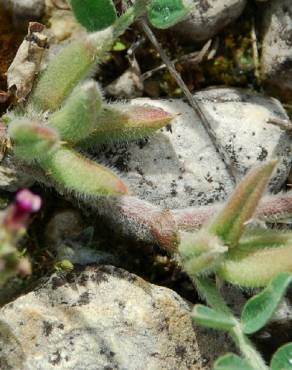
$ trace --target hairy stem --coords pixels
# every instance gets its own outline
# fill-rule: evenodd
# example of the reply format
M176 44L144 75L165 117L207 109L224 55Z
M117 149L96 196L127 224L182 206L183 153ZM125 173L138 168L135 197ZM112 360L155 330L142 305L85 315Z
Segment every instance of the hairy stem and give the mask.
M147 10L147 5L149 2L149 0L136 0L134 5L127 9L125 13L120 16L116 21L113 27L114 31L113 33L115 38L119 37L120 35L124 33L129 26L139 17L145 14Z
M269 368L265 365L264 361L260 355L253 346L251 342L243 332L240 325L239 321L235 318L218 290L215 285L210 279L204 278L192 277L198 291L201 296L205 299L209 306L213 308L217 311L221 312L229 316L238 323L228 332L240 350L242 354L254 370L268 370Z
M292 193L288 193L275 195L264 196L257 208L253 218L266 222L279 222L292 217ZM199 229L211 219L220 209L223 205L217 204L208 206L192 207L181 209L173 210L173 215L175 219L178 229L186 231L194 231Z
M246 335L242 332L240 324L239 323L230 331L230 335L234 341L236 343L242 354L254 370L269 370L269 368L265 363L261 356L253 346L253 345Z

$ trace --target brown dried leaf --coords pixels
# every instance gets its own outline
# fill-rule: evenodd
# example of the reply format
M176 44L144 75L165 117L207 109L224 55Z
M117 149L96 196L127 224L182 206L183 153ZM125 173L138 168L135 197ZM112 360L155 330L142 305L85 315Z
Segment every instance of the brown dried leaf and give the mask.
M8 89L16 98L18 103L24 101L31 90L36 76L39 73L44 53L47 47L47 37L44 33L44 26L36 22L30 22L27 35L19 48L14 59L7 72L7 79Z

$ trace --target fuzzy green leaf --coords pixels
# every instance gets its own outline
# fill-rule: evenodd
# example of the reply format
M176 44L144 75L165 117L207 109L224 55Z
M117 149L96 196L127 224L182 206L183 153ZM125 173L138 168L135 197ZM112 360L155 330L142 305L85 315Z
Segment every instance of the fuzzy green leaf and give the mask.
M217 271L218 275L223 279L233 284L242 286L243 287L253 288L264 287L275 277L281 272L292 272L292 243L291 241L285 245L272 247L267 244L267 248L244 250L239 243L239 247L232 250L226 255L224 260L221 264Z
M163 109L152 106L144 105L114 104L109 104L104 106L102 112L97 118L94 130L90 136L80 143L80 146L85 147L93 147L97 145L109 143L133 140L152 134L169 123L173 117L173 115L163 110Z
M40 164L45 171L47 176L52 178L56 183L67 190L75 192L84 195L92 196L109 195L123 195L128 194L129 190L125 184L114 172L107 168L98 164L95 162L84 157L70 149L65 147L61 147L51 155L48 155Z
M292 244L292 231L282 231L273 229L269 229L251 228L246 231L240 240L239 247L235 248L242 251L244 256L248 251L254 251L260 249L279 247L287 245L288 246ZM230 255L236 254L238 253L234 249L230 251Z
M234 354L230 353L218 358L214 365L214 370L254 370L254 368L249 365L247 361Z
M185 5L183 0L152 0L148 9L148 17L150 22L153 26L157 28L164 29L173 26L187 16L190 10Z
M71 7L76 18L82 26L83 26L90 32L98 31L103 29L113 24L117 17L115 7L112 0L70 0Z
M292 370L292 343L288 343L279 348L273 356L271 362L271 370Z
M194 306L194 308L192 312L192 318L198 323L204 326L216 329L219 329L228 331L232 329L236 324L236 321L231 317L230 316L203 305L198 304Z
M47 154L56 149L59 143L59 137L57 132L53 129L39 122L33 122L27 119L23 118L23 119L16 120L10 123L9 126L8 132L13 141L14 147L14 152L17 157L28 162L39 160L46 156Z
M214 282L210 278L202 277L195 277L194 280L196 287L202 298L208 302L208 304L212 306L216 311L224 313L226 316L233 317L232 313L226 304L223 298L219 292Z
M243 330L245 334L252 334L261 329L270 319L273 315L282 299L292 279L292 274L284 272L277 275L268 285L263 291L249 299L245 305L241 317L241 321Z
M97 63L102 61L105 56L112 46L113 40L113 36L111 28L106 30L88 35L82 40L77 40L73 41L63 49L50 61L46 70L41 74L31 95L29 101L32 110L41 111L54 111L60 108L63 102L81 80L86 77L91 70Z
M224 241L224 243L230 247L236 246L245 228L245 222L251 218L264 191L270 177L276 165L277 161L270 161L249 172L239 184L221 211L215 218L215 219L208 228L209 232L218 236Z
M72 144L77 142L87 137L93 131L96 121L96 117L101 109L102 99L101 93L95 81L90 80L75 88L61 109L50 116L49 125L58 131L61 139Z

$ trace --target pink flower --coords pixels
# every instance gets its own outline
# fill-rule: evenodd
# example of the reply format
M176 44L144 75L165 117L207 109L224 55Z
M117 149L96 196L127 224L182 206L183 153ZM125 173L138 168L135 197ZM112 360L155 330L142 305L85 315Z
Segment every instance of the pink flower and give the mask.
M41 199L38 195L34 194L28 189L21 189L16 195L15 202L8 208L4 217L4 224L5 228L9 231L17 231L25 227L28 221L30 214L39 211L42 203Z
M16 195L15 204L19 211L25 212L28 213L33 213L39 211L41 207L41 202L42 204L41 198L37 195L33 194L30 190L26 189L21 189L23 190L18 191Z

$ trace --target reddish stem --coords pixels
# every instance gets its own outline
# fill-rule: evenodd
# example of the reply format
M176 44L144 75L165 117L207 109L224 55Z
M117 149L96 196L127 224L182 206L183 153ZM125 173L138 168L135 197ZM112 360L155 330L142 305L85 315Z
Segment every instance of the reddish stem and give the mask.
M220 209L221 205L204 206L173 210L162 209L138 198L130 196L125 196L117 198L105 198L99 201L98 208L100 212L116 230L118 229L122 234L147 243L157 243L163 248L171 253L175 251L179 242L179 231L195 231L199 229L210 220L213 215ZM265 196L256 210L255 218L265 221L274 222L278 221L292 214L292 195L288 193L284 194Z

